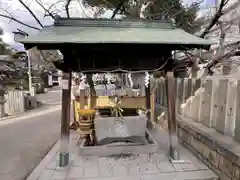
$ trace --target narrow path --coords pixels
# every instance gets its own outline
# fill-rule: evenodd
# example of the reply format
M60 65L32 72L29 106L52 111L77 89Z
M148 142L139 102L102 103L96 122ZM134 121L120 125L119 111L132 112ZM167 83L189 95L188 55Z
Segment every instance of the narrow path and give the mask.
M46 154L59 139L60 131L60 109L40 116L32 117L12 123L0 126L0 180L25 180L28 175L39 163Z

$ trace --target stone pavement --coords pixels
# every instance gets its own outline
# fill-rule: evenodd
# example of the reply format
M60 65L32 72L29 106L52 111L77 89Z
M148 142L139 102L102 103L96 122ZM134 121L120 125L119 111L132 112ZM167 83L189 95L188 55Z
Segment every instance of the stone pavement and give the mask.
M181 159L186 160L184 163L179 163L171 164L168 159L167 154L167 144L168 139L167 132L155 129L152 134L154 138L159 144L159 149L158 153L133 155L132 156L122 155L111 157L98 157L92 156L84 157L80 157L77 152L76 143L76 134L71 131L71 161L69 166L65 168L60 168L58 165L59 143L58 142L55 146L28 178L27 180L99 180L118 180L122 179L131 180L183 180L197 180L204 179L213 180L218 179L217 176L187 150L180 146Z

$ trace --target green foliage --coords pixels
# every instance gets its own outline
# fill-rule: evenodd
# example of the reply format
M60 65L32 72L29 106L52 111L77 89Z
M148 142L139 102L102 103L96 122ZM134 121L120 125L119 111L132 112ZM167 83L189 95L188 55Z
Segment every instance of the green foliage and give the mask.
M190 5L186 6L184 6L180 0L154 0L156 1L151 1L151 2L145 10L144 14L147 20L148 19L153 19L158 20L156 19L166 20L170 21L173 18L176 22L176 26L182 28L186 31L190 33L193 33L197 31L203 23L202 19L198 19L197 17L197 13L199 10L199 3L194 2ZM124 0L124 5L121 9L120 7L119 13L130 19L133 18L140 18L140 11L142 3L146 3L151 0ZM84 3L90 6L104 7L112 10L118 7L120 0L84 0Z
M9 46L8 44L7 46L7 44L3 42L2 38L0 36L0 55L4 55L11 54L12 51L11 50ZM3 29L0 27L0 35L3 35L4 33Z
M10 47L8 46L10 45L8 45L2 41L1 37L0 40L0 55L7 55L12 53L12 51Z
M5 34L3 32L3 30L0 26L0 35L1 35Z

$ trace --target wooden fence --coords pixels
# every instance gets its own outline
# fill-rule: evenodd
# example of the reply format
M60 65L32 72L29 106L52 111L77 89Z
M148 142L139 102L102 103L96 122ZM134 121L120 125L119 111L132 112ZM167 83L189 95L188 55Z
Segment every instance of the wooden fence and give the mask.
M213 128L218 132L232 137L236 140L240 142L240 93L236 93L240 91L240 80L221 77L209 77L205 79L175 79L176 87L176 115L184 117L189 118L208 127ZM165 79L161 78L156 80L151 84L156 87L155 92L155 97L156 107L158 110L165 111L167 106L166 95Z
M11 115L24 112L25 111L24 104L25 103L24 100L24 92L22 91L8 91L8 92L5 96L6 103L4 104L4 108L0 108L2 109L0 113L2 113L8 116Z

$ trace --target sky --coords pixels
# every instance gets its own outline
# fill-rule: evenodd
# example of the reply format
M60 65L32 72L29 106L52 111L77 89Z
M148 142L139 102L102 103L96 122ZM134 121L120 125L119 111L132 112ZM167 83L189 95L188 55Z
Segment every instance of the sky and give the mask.
M7 10L7 12L9 12L17 19L19 19L26 23L40 28L40 27L37 23L33 18L24 8L19 2L18 0L0 0L0 10L0 14L6 14L1 9ZM23 46L21 44L14 42L12 31L16 31L16 28L18 28L25 31L30 34L32 33L36 33L37 31L26 27L17 23L13 21L10 21L7 19L0 17L0 25L4 30L4 34L2 38L6 43L10 44L15 48L20 49L18 50L23 50ZM73 0L69 8L70 10L71 17L92 17L95 9L89 8L85 9L81 3L81 0ZM49 25L53 23L53 21L49 18L44 17L44 12L42 8L34 1L36 0L23 0L27 5L37 16L44 25ZM38 0L43 3L45 7L49 7L56 2L59 2L59 0ZM61 10L59 9L64 9L64 6L66 1L63 1L63 3L58 3L58 5L53 8L54 10L59 11ZM203 0L206 2L202 3L202 7L207 4L212 4L216 1L214 0ZM103 17L110 17L112 13L111 11L106 11L108 12L104 13ZM185 4L190 4L194 1L192 0L183 0L184 5ZM66 17L65 13L61 13L59 14Z

